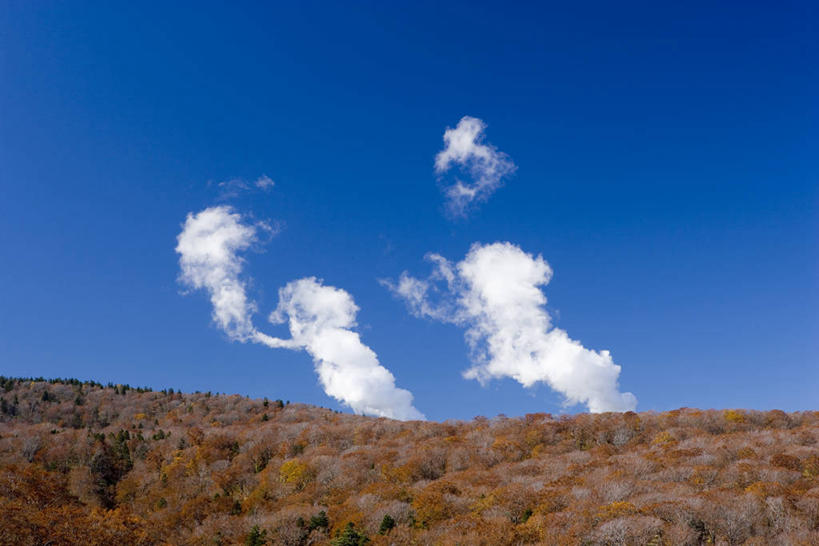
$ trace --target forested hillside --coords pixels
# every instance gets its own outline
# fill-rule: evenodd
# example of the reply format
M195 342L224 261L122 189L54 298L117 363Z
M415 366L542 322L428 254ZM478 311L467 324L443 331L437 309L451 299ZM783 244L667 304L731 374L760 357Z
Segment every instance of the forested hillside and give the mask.
M0 544L470 544L819 544L819 412L798 413L684 409L667 412L560 416L534 414L518 418L477 418L468 422L403 422L350 415L305 405L206 393L188 394L66 380L0 379Z

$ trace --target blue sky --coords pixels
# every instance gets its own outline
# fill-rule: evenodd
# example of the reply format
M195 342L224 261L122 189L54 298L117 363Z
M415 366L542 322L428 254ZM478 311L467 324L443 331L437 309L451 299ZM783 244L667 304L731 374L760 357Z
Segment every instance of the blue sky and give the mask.
M484 415L571 411L546 385L527 389L509 378L481 385L460 375L470 365L462 327L416 318L377 279L428 273L424 255L434 251L454 261L463 259L473 242L508 241L548 261L555 273L545 292L554 323L591 350L608 349L621 368L620 387L637 395L639 411L691 407L815 408L819 369L819 251L817 9L812 2L746 3L519 5L472 3L295 3L267 5L8 2L0 16L0 374L68 376L142 385L266 396L342 409L321 390L308 354L234 342L210 322L210 304L204 293L181 294L176 238L188 213L221 204L281 227L278 235L245 256L249 295L259 305L258 323L275 334L284 333L264 319L277 306L279 288L296 278L315 276L350 293L359 307L359 333L427 417L439 420ZM461 220L447 215L441 181L432 168L445 130L467 114L487 122L486 139L512 159L518 169L485 203ZM276 181L273 190L220 198L219 181L254 180L264 173Z

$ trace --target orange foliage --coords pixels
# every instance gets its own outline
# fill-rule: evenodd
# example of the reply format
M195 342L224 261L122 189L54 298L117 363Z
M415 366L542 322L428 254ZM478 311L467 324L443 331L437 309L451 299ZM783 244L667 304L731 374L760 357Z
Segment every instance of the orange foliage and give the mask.
M350 415L297 404L272 404L235 396L149 392L85 384L1 379L0 394L6 409L0 418L0 544L242 544L256 525L272 545L328 544L351 523L375 545L430 544L819 544L819 412L702 411L685 408L664 413L576 415L531 414L521 418L477 418L469 422L407 423ZM380 529L387 514L395 526Z

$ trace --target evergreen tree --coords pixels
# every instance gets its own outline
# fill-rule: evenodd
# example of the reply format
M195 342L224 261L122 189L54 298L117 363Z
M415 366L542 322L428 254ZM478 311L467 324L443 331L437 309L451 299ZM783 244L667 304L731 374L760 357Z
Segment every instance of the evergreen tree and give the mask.
M331 541L332 546L364 546L370 542L368 537L362 533L358 532L354 527L354 525L351 521L346 527L336 538Z
M254 525L248 535L245 541L245 546L262 546L268 543L266 538L267 530L260 530L259 525Z
M329 524L329 521L325 511L321 511L316 515L311 517L307 528L311 531L318 528L328 528Z
M388 533L392 529L395 527L395 521L389 514L385 514L380 525L379 534L384 535Z

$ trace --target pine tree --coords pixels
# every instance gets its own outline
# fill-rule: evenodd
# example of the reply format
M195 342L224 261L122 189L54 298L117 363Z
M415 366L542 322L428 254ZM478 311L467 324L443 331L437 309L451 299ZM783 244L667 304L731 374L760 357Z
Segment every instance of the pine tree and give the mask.
M248 535L245 541L245 546L262 546L268 543L266 538L267 530L260 530L259 525L254 525Z
M358 532L354 527L354 523L350 522L343 531L331 542L332 546L364 546L370 542L368 537L362 533Z
M379 532L380 535L384 535L388 533L392 529L395 527L395 521L389 514L385 514L380 525Z

